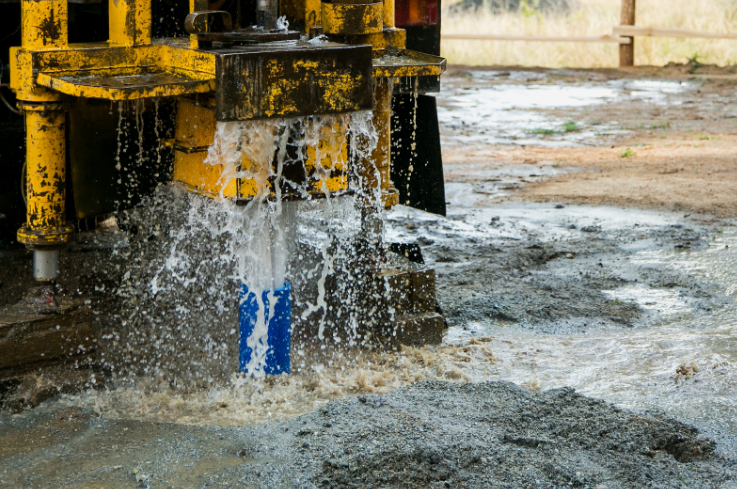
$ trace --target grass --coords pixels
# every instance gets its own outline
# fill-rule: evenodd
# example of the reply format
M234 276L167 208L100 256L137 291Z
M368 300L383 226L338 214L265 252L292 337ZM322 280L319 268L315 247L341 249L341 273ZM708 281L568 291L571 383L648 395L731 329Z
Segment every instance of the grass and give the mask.
M567 133L570 132L576 132L580 131L580 127L575 122L571 121L570 121L563 125L563 132Z
M496 15L483 11L460 14L443 13L443 33L467 33L545 36L599 36L611 33L612 27L619 24L621 0L578 0L578 8L566 15L544 15L530 10ZM618 45L611 43L586 43L444 40L441 53L451 63L473 65L490 65L558 67L616 67L618 63ZM737 3L733 0L641 0L637 6L637 24L642 26L670 27L715 32L737 32ZM730 65L737 63L737 42L731 40L650 38L639 37L636 42L635 65L665 65L671 62L692 64L692 68L705 64Z
M559 134L573 132L577 132L581 130L580 126L576 122L570 121L562 125L562 129L559 130L547 128L535 128L529 131L530 134L541 135L546 135Z
M632 149L628 147L623 150L619 155L620 158L625 158L634 157L636 154Z
M550 135L558 133L559 132L553 129L539 128L535 128L530 131L530 134L541 135Z

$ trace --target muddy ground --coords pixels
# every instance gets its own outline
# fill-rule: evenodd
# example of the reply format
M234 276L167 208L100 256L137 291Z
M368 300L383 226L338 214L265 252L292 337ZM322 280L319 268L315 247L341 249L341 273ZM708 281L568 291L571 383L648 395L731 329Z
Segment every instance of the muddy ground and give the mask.
M299 417L245 427L196 426L196 415L187 425L158 423L156 416L109 414L76 399L53 400L30 412L0 415L0 485L23 487L451 487L736 488L735 426L719 424L736 416L726 380L726 406L708 421L676 410L667 416L665 406L712 393L699 390L712 379L671 357L653 367L656 374L636 387L663 396L664 402L623 403L628 391L607 398L632 407L634 412L574 393L540 377L525 377L524 388L498 381L523 362L544 362L521 350L506 356L505 343L524 336L538 352L548 341L606 336L614 341L654 330L681 316L695 324L734 308L732 296L716 278L676 264L679 258L726 249L723 233L730 234L737 211L737 172L732 153L737 147L737 105L730 105L737 83L732 71L689 67L665 69L562 71L451 68L440 101L449 211L447 219L399 207L389 215L389 239L418 242L438 277L438 299L450 326L446 342L472 346L478 337L499 336L490 346L498 358L487 366L491 373L482 378L453 374L390 391L370 382L334 390L324 401L343 396ZM630 287L644 295L655 290L668 297L663 302L625 299L614 292ZM639 360L616 349L610 363L629 362L636 371ZM711 369L731 380L735 357ZM641 261L642 253L668 256L669 261ZM572 92L600 101L583 103ZM425 353L440 356L443 350L429 348ZM577 368L558 363L548 369Z
M666 418L632 414L561 388L536 395L509 383L454 384L427 381L381 396L365 395L332 402L315 412L282 423L235 429L146 423L100 418L75 408L59 410L47 405L32 413L6 420L0 433L1 479L7 487L297 487L302 488L459 487L530 488L585 487L610 488L651 487L666 488L729 487L735 469L714 454L714 443L699 437L696 429ZM31 445L21 432L37 441Z

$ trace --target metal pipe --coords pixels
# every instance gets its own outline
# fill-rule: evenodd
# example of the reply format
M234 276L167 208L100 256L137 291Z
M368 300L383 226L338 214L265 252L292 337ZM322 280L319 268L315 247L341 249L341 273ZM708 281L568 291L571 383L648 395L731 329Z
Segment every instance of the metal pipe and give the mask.
M151 31L152 15L151 0L109 0L109 38L111 44L123 46L143 45L147 45L151 44Z
M68 7L67 0L21 0L21 38L23 48L33 50L57 49L66 47L68 43Z
M60 272L59 267L60 249L53 247L36 247L33 251L33 271L35 280L46 282L58 279Z
M62 227L65 223L66 179L66 113L61 110L44 110L42 105L29 111L29 107L24 107L26 122L26 167L27 226L31 230L50 230Z
M208 0L189 0L190 13L201 11L205 11L209 9L209 4ZM190 47L193 49L198 49L199 45L197 34L190 34Z

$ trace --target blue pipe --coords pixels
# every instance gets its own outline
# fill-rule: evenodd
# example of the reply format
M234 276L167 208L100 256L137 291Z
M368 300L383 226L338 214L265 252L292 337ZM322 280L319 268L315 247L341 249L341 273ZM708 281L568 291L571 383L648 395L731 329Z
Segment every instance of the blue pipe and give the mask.
M268 321L267 329L268 335L266 357L263 372L270 375L290 374L291 320L291 284L285 283L284 287L276 290L267 290L262 292L262 301L264 309L264 316ZM255 293L251 292L246 285L242 283L240 294L240 341L239 364L240 371L250 374L256 374L260 370L257 366L253 371L248 371L248 365L252 358L253 354L252 348L248 346L247 339L252 335L257 321L259 306Z

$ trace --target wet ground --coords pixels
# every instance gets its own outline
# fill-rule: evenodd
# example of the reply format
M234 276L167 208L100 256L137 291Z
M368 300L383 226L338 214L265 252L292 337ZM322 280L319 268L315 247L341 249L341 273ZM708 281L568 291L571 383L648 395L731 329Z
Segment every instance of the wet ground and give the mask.
M61 397L33 411L0 417L0 483L14 487L477 487L735 487L737 439L734 267L737 255L733 128L736 109L726 102L737 84L726 75L711 79L673 71L665 80L653 72L461 70L451 70L439 99L446 168L448 215L447 219L399 206L388 215L388 239L419 243L438 275L438 298L450 326L442 346L381 353L362 353L356 361L334 359L284 379L187 393L128 388ZM566 386L603 402L573 394Z

